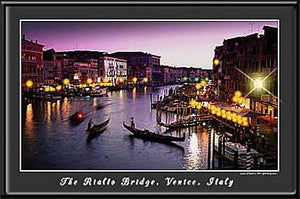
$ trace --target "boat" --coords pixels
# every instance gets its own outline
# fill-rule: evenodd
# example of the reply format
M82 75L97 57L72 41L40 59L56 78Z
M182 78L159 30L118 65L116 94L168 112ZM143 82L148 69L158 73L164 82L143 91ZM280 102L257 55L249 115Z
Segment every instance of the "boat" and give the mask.
M138 137L147 140L155 141L159 142L163 142L180 141L184 141L185 139L185 132L182 137L176 137L164 135L161 135L150 131L146 129L144 129L144 130L133 127L132 127L124 122L123 123L124 128L131 132L135 137Z
M230 160L233 161L234 161L235 151L237 152L238 156L238 162L239 164L244 166L246 165L247 153L247 148L243 145L239 143L227 142L225 144L225 157ZM254 149L251 148L250 150L251 158L251 163L253 163L254 162L253 157L258 155L258 152Z
M111 104L100 104L96 106L95 105L96 110L99 110Z
M93 90L90 92L90 96L93 97L107 97L107 89L105 88L100 88L102 89Z
M98 124L94 124L92 127L87 129L87 130L90 134L94 134L100 132L101 128L108 125L108 124L110 120L110 118L109 118L103 122Z
M81 111L79 111L75 112L73 115L71 115L69 119L70 119L70 121L74 124L79 124L84 121L86 113Z
M87 129L88 134L87 139L87 140L89 143L92 139L101 134L105 131L110 120L110 118L109 118L103 122L102 123L93 125L92 127Z
M57 94L54 94L48 93L45 95L45 99L49 101L53 101L60 100L61 99L61 95Z
M158 124L169 129L184 128L191 127L196 125L196 122L184 122L186 123L179 122L167 123L159 122Z

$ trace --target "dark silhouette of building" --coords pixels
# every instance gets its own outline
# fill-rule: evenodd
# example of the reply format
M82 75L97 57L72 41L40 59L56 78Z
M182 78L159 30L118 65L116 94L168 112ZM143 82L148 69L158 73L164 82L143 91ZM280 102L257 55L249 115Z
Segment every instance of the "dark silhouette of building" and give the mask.
M23 34L22 39L22 52L21 56L22 70L21 68L22 74L22 82L24 83L28 80L32 80L34 84L33 87L42 85L43 81L43 49L44 45L38 43L37 40L34 42L31 40L27 40Z
M230 101L234 92L238 90L248 97L249 101L249 108L256 111L270 116L271 117L277 117L277 78L277 51L278 29L273 27L263 26L264 34L260 35L257 33L242 37L237 37L224 40L222 46L217 46L215 49L215 53L214 60L219 60L219 64L213 63L213 72L212 76L214 84L215 84L219 99L224 99ZM248 76L255 81L262 80L270 74L271 74L263 83L263 87L271 92L269 93L262 89L257 88L253 89L256 86L254 82L247 77Z

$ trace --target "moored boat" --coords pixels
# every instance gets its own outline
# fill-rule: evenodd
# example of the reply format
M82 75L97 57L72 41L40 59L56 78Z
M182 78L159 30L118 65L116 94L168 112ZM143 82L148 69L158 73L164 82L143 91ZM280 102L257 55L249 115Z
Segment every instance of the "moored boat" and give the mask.
M123 123L124 128L130 131L134 136L147 140L155 141L160 142L165 142L180 141L184 141L185 139L185 132L182 137L176 137L164 135L161 135L150 131L146 129L144 129L144 130L133 127L132 127L124 122Z
M232 161L234 161L235 153L236 152L238 156L238 162L239 164L244 166L246 165L247 153L247 148L243 145L239 143L227 142L225 144L225 157ZM258 152L254 149L251 148L250 151L251 159L251 163L253 163L254 162L253 157L258 155Z

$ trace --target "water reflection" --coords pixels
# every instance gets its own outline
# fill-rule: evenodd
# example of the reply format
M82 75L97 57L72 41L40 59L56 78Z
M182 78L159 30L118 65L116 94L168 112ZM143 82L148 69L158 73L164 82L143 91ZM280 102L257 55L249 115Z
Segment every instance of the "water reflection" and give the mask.
M130 136L130 133L121 126L123 121L129 122L131 116L135 116L136 126L140 128L162 133L167 129L156 124L156 109L150 110L150 93L153 93L153 98L158 95L162 95L167 87L156 88L146 87L140 89L125 90L109 93L109 97L93 98L63 98L61 101L51 102L42 101L26 107L23 130L25 135L23 141L23 160L22 164L24 169L110 169L164 169L168 170L173 169L207 169L207 160L208 134L206 128L190 129L190 135L188 129L183 129L179 131L171 131L167 133L176 136L181 136L186 131L186 141L173 144L165 144L146 141ZM87 135L86 131L87 124L90 118L98 122L103 121L109 117L112 117L107 130L87 144L86 141ZM80 124L76 126L70 125L68 117L81 109L87 113L85 120ZM162 121L172 122L176 120L176 114L170 113L166 114L162 114ZM105 104L104 108L98 110L94 107L100 104Z

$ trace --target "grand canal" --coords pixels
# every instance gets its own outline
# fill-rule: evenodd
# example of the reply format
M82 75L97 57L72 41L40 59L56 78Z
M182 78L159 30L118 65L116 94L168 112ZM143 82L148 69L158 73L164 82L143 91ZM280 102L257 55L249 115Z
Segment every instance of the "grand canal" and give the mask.
M206 128L201 128L190 130L184 129L180 132L171 132L172 135L177 135L186 131L186 141L170 145L146 141L130 136L130 133L122 127L122 122L125 121L129 122L130 117L134 116L137 128L145 128L157 132L162 132L166 129L156 124L156 110L150 110L150 92L155 97L158 95L163 95L163 91L171 87L169 86L155 88L143 88L111 92L108 97L96 98L85 97L65 98L54 102L44 101L35 101L23 108L22 139L22 169L33 169L37 170L56 169L62 170L77 169L114 170L148 170L155 169L159 170L200 169L207 169L208 145L208 133ZM111 117L110 123L106 131L88 143L86 131L88 120L92 118L96 121L100 122L109 117ZM76 126L71 124L68 118L78 110L82 110L88 113L83 123ZM175 120L175 115L171 114L163 114L161 119L170 121ZM105 108L98 110L94 107L100 104L106 104Z

